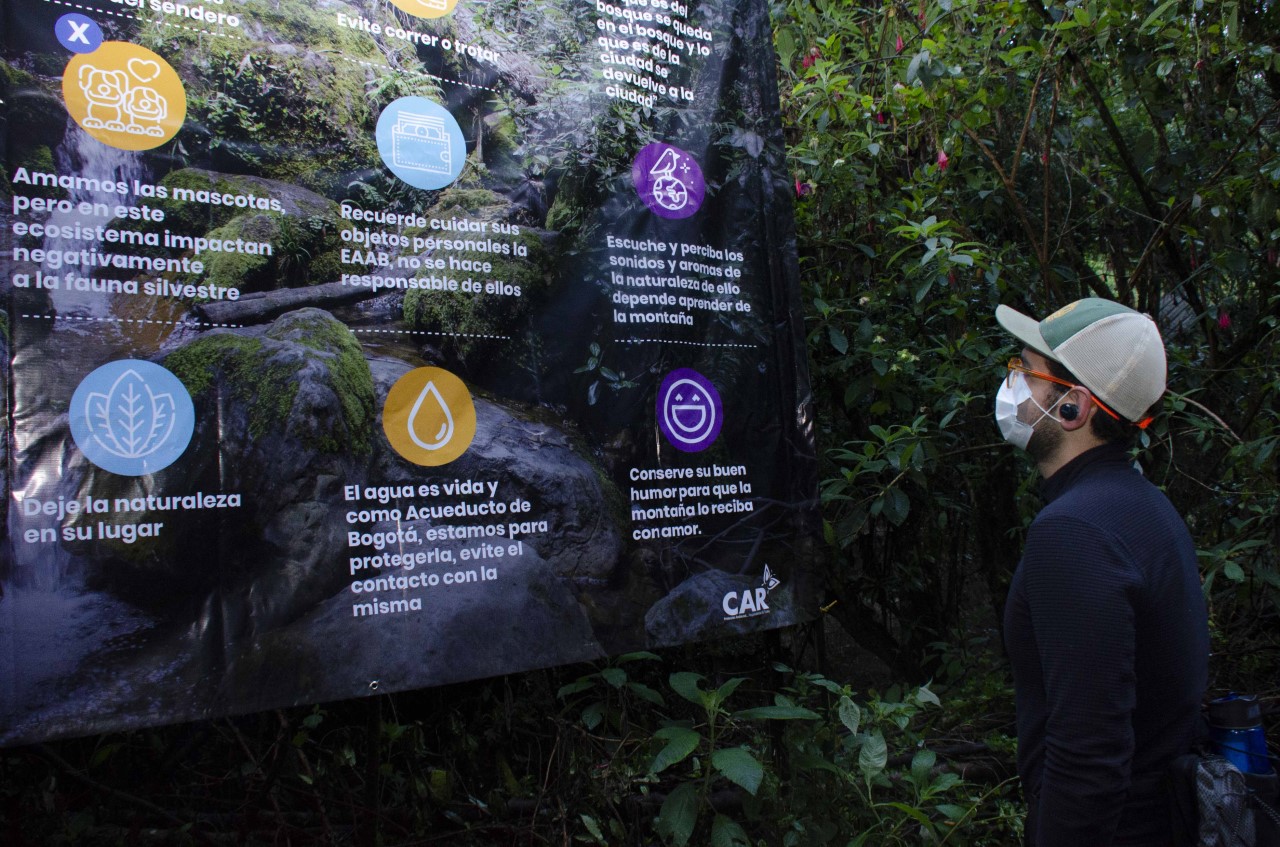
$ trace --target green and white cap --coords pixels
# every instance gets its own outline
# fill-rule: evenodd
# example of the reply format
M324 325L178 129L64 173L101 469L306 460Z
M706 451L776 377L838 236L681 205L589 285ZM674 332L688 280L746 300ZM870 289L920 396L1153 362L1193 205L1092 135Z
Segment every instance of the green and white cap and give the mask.
M1088 389L1112 410L1129 421L1143 425L1147 410L1160 399L1166 389L1167 365L1164 346L1155 322L1148 316L1115 302L1099 298L1086 298L1071 303L1039 322L1003 304L997 307L996 318L1005 329L1033 350L1063 365Z

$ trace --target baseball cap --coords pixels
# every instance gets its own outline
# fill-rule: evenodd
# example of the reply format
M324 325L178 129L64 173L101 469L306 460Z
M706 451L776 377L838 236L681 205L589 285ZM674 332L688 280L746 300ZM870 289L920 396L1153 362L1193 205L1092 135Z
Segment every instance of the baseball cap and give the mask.
M1159 400L1166 388L1167 363L1164 346L1155 322L1148 316L1115 302L1100 298L1086 298L1070 303L1039 322L1007 306L998 305L995 315L1001 326L1033 350L1049 359L1059 362L1110 408L1131 422L1141 422L1149 408Z

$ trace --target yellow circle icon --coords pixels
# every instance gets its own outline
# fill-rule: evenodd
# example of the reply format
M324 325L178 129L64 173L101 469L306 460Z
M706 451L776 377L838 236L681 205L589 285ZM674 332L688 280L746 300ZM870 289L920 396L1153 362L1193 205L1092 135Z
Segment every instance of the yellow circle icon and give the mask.
M459 0L391 0L392 4L414 16L425 18L435 18L442 17L452 12Z
M407 372L393 385L383 406L383 429L391 445L399 455L416 464L426 466L439 466L455 460L468 449L476 433L476 411L467 386L457 376L441 368L422 367Z
M62 86L66 107L73 118L90 136L112 147L132 151L152 149L173 138L182 126L186 115L185 90L176 72L162 57L131 42L103 42L94 52L74 55L63 73Z

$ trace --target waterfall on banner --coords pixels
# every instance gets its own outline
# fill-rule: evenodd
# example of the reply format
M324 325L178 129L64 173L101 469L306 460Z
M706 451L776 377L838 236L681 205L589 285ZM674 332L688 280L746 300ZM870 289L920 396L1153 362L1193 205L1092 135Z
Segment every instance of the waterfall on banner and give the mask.
M137 153L115 149L90 137L73 121L69 120L63 141L54 153L57 174L75 174L102 182L123 182L131 186L134 179L142 178L143 170ZM120 344L118 324L111 317L110 296L95 292L70 290L64 286L49 292L57 314L54 334L70 330L88 337L80 349L97 351L91 358L112 356ZM36 543L25 549L13 574L14 584L50 591L79 586L83 579L73 555L66 550L61 541ZM28 478L14 480L19 501L54 503L81 499L81 472L63 456L56 462L56 469L39 465ZM66 195L78 208L87 203L87 215L76 211L51 214L47 223L71 229L78 223L83 230L92 230L110 223L115 207L127 203L129 195L73 186ZM46 237L43 246L46 251L95 252L103 248L102 242L93 238ZM68 272L85 277L96 276L102 271L89 266L64 265L54 271L46 263L45 272L65 277ZM58 384L65 373L41 378L48 391L69 395L70 386ZM110 210L107 216L92 214L93 206ZM68 449L75 450L68 431L65 436Z
M145 176L140 154L111 147L91 137L72 120L68 120L68 127L63 141L54 154L57 173L74 174L107 183L122 182L130 186ZM110 296L91 291L75 291L63 286L51 293L54 306L59 315L105 317L110 314ZM68 197L79 209L84 203L88 209L105 206L110 209L126 204L130 196L83 187L69 189ZM49 223L69 227L79 224L82 228L90 230L109 223L113 217L76 212L50 215ZM45 250L78 251L100 251L104 245L96 239L45 238ZM98 277L104 270L86 265L65 267L56 272L64 275L70 270L82 277Z
M6 602L0 612L0 646L32 659L27 674L5 682L11 703L36 703L59 696L51 682L73 678L80 663L106 642L152 624L148 619L122 601L104 593L86 590L83 560L64 547L62 532L66 521L53 517L18 523L26 532L37 526L57 532L58 540L11 535L10 543L22 548L0 589ZM34 440L43 454L40 462L25 466L20 456L11 509L15 514L39 504L81 500L84 464L71 459L76 449L64 424L49 418L45 437ZM111 316L110 295L69 289L65 286L49 291L57 316L52 338L30 343L57 346L56 336L70 331L83 337L78 348L90 356L115 357L121 341L117 323ZM63 142L53 154L57 172L129 184L145 176L138 153L118 150L93 139L69 119ZM107 205L110 214L52 213L47 224L92 229L110 223L116 206L127 204L131 195L73 188L65 195L79 207L81 203ZM25 412L42 419L53 413L53 396L69 396L70 386L62 384L67 373L29 374L15 371L15 379L34 379L40 388L21 397L36 404ZM100 251L103 245L95 238L82 239L45 237L43 248L56 251ZM56 270L47 266L41 270L64 277L70 271L87 278L100 275L91 267L65 264ZM15 350L15 363L23 361L23 350ZM105 320L67 320L68 316ZM0 712L7 699L0 695Z

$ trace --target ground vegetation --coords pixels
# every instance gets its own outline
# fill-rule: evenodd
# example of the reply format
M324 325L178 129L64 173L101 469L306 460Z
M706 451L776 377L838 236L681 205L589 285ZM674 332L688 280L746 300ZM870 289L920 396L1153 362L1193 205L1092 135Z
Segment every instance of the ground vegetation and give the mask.
M1033 467L997 436L991 401L1013 345L997 331L991 312L1001 302L1041 315L1084 295L1116 298L1157 318L1170 350L1170 391L1154 426L1134 445L1135 458L1185 515L1198 544L1215 640L1210 697L1236 689L1262 695L1273 740L1280 625L1277 505L1280 308L1280 9L1228 0L1013 2L805 0L773 6L782 100L795 192L803 295L822 471L821 496L828 582L821 620L795 630L454 686L0 751L0 829L6 844L180 844L1017 845L1023 812L1012 772L1011 695L1000 648L1000 609L1025 528L1038 507Z

